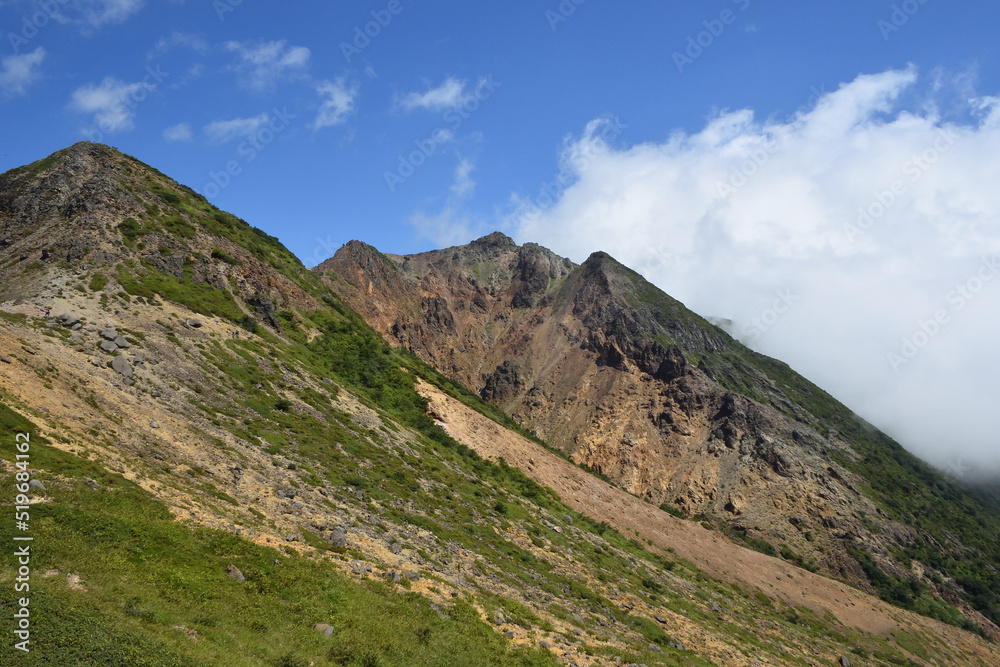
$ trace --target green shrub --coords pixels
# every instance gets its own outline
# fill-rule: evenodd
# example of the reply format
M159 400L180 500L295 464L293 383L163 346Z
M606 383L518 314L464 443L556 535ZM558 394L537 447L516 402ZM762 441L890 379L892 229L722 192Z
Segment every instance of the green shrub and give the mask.
M99 292L104 288L108 281L107 277L101 273L97 273L92 276L89 285L89 289L93 292Z

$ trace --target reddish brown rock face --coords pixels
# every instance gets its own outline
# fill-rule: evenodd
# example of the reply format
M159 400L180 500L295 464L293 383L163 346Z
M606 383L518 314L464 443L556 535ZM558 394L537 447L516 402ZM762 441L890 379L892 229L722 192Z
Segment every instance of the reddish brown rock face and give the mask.
M898 529L858 489L862 481L829 458L832 448L854 457L851 442L834 433L820 434L815 417L792 403L771 378L740 359L746 348L605 254L596 253L580 266L532 243L520 246L498 232L463 246L407 256L385 255L362 243L352 240L315 271L392 344L406 347L448 375L498 405L553 446L637 496L691 517L700 515L728 526L737 540L746 537L786 546L820 570L861 583L865 576L846 549L860 547L876 555L885 569L901 573L901 565L883 554L898 543Z

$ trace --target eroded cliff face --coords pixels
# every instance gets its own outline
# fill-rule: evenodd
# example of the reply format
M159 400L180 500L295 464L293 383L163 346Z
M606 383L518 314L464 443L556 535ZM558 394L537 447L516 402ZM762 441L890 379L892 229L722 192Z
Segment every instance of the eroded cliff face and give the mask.
M548 443L633 494L673 512L718 523L732 538L767 549L766 542L801 564L861 583L866 577L849 547L869 552L886 571L909 575L889 551L914 538L913 530L893 522L859 490L865 482L830 458L833 450L855 458L853 443L834 432L819 433L818 420L788 398L766 374L740 361L741 345L602 252L578 266L532 243L520 247L499 232L464 246L408 256L385 255L354 240L316 270L392 344L405 346L447 374L497 404Z

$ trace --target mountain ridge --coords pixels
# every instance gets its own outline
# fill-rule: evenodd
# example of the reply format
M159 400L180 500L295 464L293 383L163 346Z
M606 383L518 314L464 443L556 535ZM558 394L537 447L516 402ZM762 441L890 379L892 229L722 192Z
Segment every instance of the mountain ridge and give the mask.
M874 604L859 590L850 595L880 629L872 632L764 586L715 576L646 535L573 510L553 491L499 457L476 455L477 441L451 437L417 388L420 380L494 420L482 427L508 437L509 418L403 349L392 347L325 282L358 289L368 283L308 271L275 239L215 207L197 193L109 147L83 143L0 177L0 276L0 420L4 435L31 432L31 496L33 653L40 664L409 665L605 665L615 663L722 665L833 663L849 656L852 664L985 664L998 658L995 647L960 629ZM490 308L507 298L552 307L573 266L530 247L523 263L508 264L510 244L496 236L479 247L481 292L439 263L429 285L454 285ZM414 338L464 327L468 312L417 293ZM402 285L407 271L391 256L357 245L387 285ZM526 306L482 338L539 326ZM682 528L709 544L723 536L687 521ZM0 475L12 485L17 461L4 447ZM11 583L16 573L10 559L0 559L0 580ZM674 362L689 379L698 367L682 355ZM791 577L791 562L755 555ZM3 585L0 606L13 611L12 586ZM0 661L15 660L11 645L2 645ZM0 531L9 540L16 529L9 521ZM649 504L664 523L677 521ZM562 335L550 316L550 336ZM587 477L604 494L604 481Z

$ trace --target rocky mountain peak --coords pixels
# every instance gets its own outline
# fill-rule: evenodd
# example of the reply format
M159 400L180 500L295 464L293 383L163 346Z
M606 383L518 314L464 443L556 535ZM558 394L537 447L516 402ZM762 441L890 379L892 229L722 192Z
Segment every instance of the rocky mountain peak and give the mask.
M473 241L469 244L471 245L489 248L516 248L517 244L512 238L501 232L496 231Z

